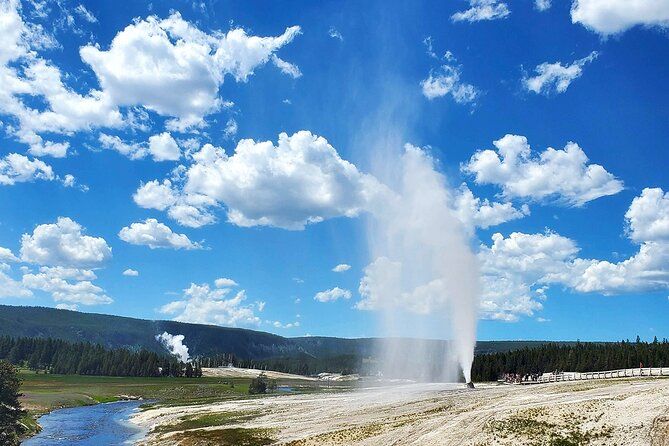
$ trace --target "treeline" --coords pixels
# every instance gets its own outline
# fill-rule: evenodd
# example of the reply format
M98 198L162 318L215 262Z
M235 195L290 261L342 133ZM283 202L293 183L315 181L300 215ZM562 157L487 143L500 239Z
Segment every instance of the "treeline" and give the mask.
M178 377L202 377L201 365L197 362L185 364L173 356L161 355L146 350L134 351L126 349L107 349L100 345L83 342L75 343L54 339L0 336L0 358L12 364L47 373L108 376L157 377L163 376Z
M203 367L218 367L231 365L235 367L244 368L253 368L263 370L269 370L293 374L304 375L312 375L324 372L340 373L344 375L356 373L360 373L363 369L363 357L355 355L339 355L316 358L306 354L290 357L281 357L258 360L259 359L246 359L238 358L233 354L221 354L198 359Z
M656 337L653 342L642 342L638 336L634 343L627 340L614 343L587 343L563 344L549 343L542 346L492 354L477 355L474 359L472 370L472 377L474 381L494 381L508 373L521 375L560 371L586 372L599 371L644 367L658 367L669 366L669 340L658 341Z

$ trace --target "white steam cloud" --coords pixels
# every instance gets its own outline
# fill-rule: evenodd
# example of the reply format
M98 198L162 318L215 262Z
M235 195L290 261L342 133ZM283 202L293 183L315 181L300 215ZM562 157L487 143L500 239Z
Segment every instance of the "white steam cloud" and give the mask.
M182 335L173 335L167 332L163 332L162 334L156 335L155 339L159 342L172 354L179 358L184 363L189 361L189 349L183 342L186 336Z
M382 346L386 369L403 374L403 368L414 368L418 362L424 370L411 372L414 378L452 381L457 379L457 370L444 357L447 353L462 370L466 381L470 381L475 342L479 286L479 271L476 257L470 249L467 232L453 210L453 197L447 186L445 177L435 169L434 161L424 149L407 144L404 153L399 156L387 156L385 168L396 173L390 177L396 178L389 192L372 211L374 217L370 232L372 263L367 267L359 289L362 299L356 306L361 309L381 310L385 316L386 336L396 336L400 327L419 326L423 323L409 323L416 315L428 318L450 331L445 333L452 341L448 352L435 351L435 343L417 341L412 344L405 340L396 343L390 342ZM417 353L424 355L411 365L407 365L407 357ZM411 337L422 337L419 329Z

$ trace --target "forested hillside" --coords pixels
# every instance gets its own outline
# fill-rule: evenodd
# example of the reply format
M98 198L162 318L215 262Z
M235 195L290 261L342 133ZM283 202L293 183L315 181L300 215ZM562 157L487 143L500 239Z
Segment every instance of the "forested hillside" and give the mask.
M110 348L125 348L135 351L143 349L162 354L166 350L154 337L163 332L184 335L191 356L204 357L230 353L247 360L308 356L318 359L335 356L350 355L368 357L376 354L377 340L372 338L351 339L331 337L303 337L289 338L254 330L167 321L154 321L41 307L11 306L0 305L0 336L51 338L75 342L88 342ZM479 341L476 347L478 353L491 353L541 345L543 341ZM442 345L445 341L434 340L434 345Z

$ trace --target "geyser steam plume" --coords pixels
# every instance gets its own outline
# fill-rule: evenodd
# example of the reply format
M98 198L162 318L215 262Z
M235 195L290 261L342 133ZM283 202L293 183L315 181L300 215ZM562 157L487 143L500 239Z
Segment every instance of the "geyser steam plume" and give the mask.
M476 339L476 328L479 286L479 272L476 258L469 246L468 234L453 210L453 198L447 186L446 178L436 170L434 159L423 149L406 143L403 154L391 149L384 159L385 183L389 189L373 206L369 237L372 261L365 270L365 275L360 284L360 292L363 298L358 307L381 310L384 317L384 336L391 338L398 335L422 338L429 332L433 336L437 327L440 339L446 337L451 340L447 352L437 351L442 344L431 341L410 341L397 339L386 341L382 347L384 369L400 377L427 380L456 381L458 364L467 382L471 381L471 367Z
M185 363L189 361L189 349L183 342L186 336L182 335L173 335L167 332L163 332L162 334L155 336L155 339L163 345L171 354L175 356L181 361Z

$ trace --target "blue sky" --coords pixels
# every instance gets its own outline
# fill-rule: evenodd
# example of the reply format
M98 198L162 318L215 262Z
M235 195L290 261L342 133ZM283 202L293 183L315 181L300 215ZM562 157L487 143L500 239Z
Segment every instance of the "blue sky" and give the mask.
M444 308L424 305L413 289L392 299L377 284L360 291L361 281L372 282L377 251L371 244L375 219L386 219L387 201L399 196L396 176L382 173L386 163L410 174L404 143L417 147L418 164L440 178L449 208L482 270L479 339L568 339L597 340L665 336L669 327L669 205L666 144L669 140L667 7L658 0L648 0L648 11L627 11L624 1L539 2L482 0L439 2L90 2L2 1L0 124L0 200L0 304L56 306L151 319L166 318L253 328L290 336L310 334L353 337L379 335L378 314L390 300L398 311L418 311L427 336L445 337L431 317ZM397 334L412 335L410 326Z

